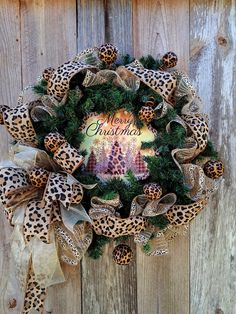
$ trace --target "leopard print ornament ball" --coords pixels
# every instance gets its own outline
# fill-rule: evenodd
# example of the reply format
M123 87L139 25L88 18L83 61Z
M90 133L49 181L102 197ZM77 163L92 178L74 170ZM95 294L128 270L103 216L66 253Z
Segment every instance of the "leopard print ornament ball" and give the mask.
M115 62L117 58L118 52L118 50L114 45L110 44L104 44L99 47L99 51L98 53L99 59L109 65Z
M204 172L206 176L212 179L216 179L222 176L224 172L224 166L222 162L218 160L208 160L210 161L206 162L203 168Z
M47 150L54 153L57 151L60 146L66 142L66 139L60 133L56 132L51 132L45 137L44 141L44 145L46 149Z
M113 251L113 260L119 265L127 265L132 261L133 257L133 252L131 248L127 245L123 244L119 244L121 245L116 246L114 250Z
M155 113L154 109L149 106L142 106L138 114L140 120L147 124L150 124L148 123L152 122L155 117Z
M39 188L42 187L44 187L47 183L49 175L49 171L48 171L45 169L39 167L36 167L32 168L29 174L29 179L32 185Z
M165 70L164 69L168 68L168 69L176 66L177 64L178 59L176 54L175 53L170 51L171 52L168 52L162 57L161 64L162 62L161 69Z
M160 185L156 183L150 183L145 185L144 184L143 190L145 194L148 198L148 199L153 200L159 199L161 197L162 193L162 189Z

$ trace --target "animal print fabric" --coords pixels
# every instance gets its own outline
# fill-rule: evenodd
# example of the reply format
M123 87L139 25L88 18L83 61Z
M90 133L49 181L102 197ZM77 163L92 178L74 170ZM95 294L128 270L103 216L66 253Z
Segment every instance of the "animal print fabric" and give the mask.
M24 307L23 314L25 314L29 313L32 309L36 311L41 314L43 313L44 302L46 297L46 288L40 285L37 281L35 277L35 275L33 271L32 264L29 270L27 284L24 302Z
M37 146L38 142L36 138L36 133L33 126L30 115L29 104L24 104L24 105L13 108L5 108L2 114L4 123L5 126L13 138L24 143L29 144L32 146Z

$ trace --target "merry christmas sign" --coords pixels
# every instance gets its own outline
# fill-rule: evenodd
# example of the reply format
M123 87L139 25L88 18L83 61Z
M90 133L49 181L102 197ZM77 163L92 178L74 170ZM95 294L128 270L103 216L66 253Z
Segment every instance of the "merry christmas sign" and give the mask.
M123 177L128 170L131 170L139 180L148 176L148 171L146 162L143 159L144 156L149 156L154 154L153 150L149 149L141 149L142 142L154 141L154 132L145 125L140 129L138 129L135 124L134 117L131 113L122 109L113 114L93 114L87 117L83 127L83 132L86 137L80 148L86 150L88 154L85 159L86 171L92 173L105 180L115 176Z

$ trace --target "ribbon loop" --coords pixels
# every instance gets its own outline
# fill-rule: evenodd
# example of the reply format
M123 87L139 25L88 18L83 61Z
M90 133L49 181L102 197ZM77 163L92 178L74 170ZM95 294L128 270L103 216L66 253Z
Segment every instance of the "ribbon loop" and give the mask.
M60 223L56 224L55 231L56 237L60 247L60 256L61 260L70 265L77 265L87 250L92 241L92 231L91 227L88 223L84 222L85 223L75 225L72 233L67 229Z

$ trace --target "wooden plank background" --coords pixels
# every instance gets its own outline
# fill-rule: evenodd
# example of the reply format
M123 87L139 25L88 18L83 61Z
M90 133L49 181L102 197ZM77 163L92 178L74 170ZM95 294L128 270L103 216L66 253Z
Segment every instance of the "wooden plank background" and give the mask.
M226 171L220 188L204 212L192 223L189 236L177 239L171 244L169 256L152 258L144 256L138 249L136 253L136 262L125 268L115 265L111 259L112 246L106 248L104 256L97 262L85 257L78 268L63 267L67 278L66 283L50 288L46 304L46 313L61 314L128 314L132 313L145 314L236 314L236 238L235 234L236 174L236 129L235 125L236 111L234 104L236 97L236 12L235 1L179 0L158 1L154 0L106 0L50 0L0 0L0 103L15 106L17 97L23 86L34 82L45 67L59 65L74 56L77 51L106 42L111 42L117 45L121 53L127 52L136 56L151 54L156 57L171 49L179 55L179 67L188 71L204 103L204 111L210 115L211 127L211 136L226 164ZM0 216L0 314L19 313L17 307L10 310L4 293L7 279L9 254L10 229L1 211ZM9 138L2 127L0 133L1 159L6 158Z

